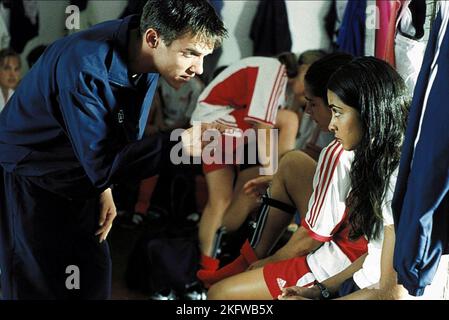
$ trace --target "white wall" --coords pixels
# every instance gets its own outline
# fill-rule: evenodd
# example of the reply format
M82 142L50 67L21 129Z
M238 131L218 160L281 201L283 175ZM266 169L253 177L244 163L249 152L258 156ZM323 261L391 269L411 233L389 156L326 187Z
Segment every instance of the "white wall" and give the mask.
M70 1L52 1L38 0L39 16L39 31L38 36L29 41L26 45L22 54L22 70L23 74L29 69L26 61L26 57L29 52L38 45L50 43L63 36L64 34L65 9L69 2Z
M326 0L287 0L286 3L289 17L289 21L293 44L292 51L298 53L308 49L328 48L328 40L324 31L324 16L327 12L330 2ZM223 42L223 52L217 65L226 65L252 54L253 46L252 41L249 37L250 27L258 6L258 1L250 0L245 1L231 0L225 0L222 12L222 16L230 36ZM68 32L65 28L65 21L66 17L65 10L69 0L56 1L50 0L38 0L40 19L39 36L31 40L26 46L23 54L24 72L28 71L25 58L29 51L37 45L50 43L63 36ZM90 23L96 23L118 17L127 4L127 0L90 0L88 7Z
M89 0L89 9L95 12L95 17L96 23L113 19L116 19L123 11L127 5L127 1L119 0Z
M60 38L66 35L68 31L65 28L65 20L68 15L64 12L71 1L65 0L60 0L56 1L52 0L38 0L39 14L39 35L28 42L22 54L23 72L24 73L28 70L28 66L26 62L26 57L29 52L38 45L51 43ZM127 4L127 0L90 0L85 12L89 12L89 24L93 24L117 18L123 11Z
M257 9L258 1L239 1L229 0L224 2L224 6L221 12L223 20L228 31L228 38L224 40L222 48L223 48L223 52L218 63L218 66L227 65L244 57L252 55L253 45L252 41L249 36L251 24Z
M330 44L324 28L324 18L330 7L331 1L325 0L317 0L297 1L291 0L286 2L289 20L290 31L292 35L292 52L300 53L306 50L315 49L328 49Z
M299 53L311 49L328 48L329 42L324 30L324 17L328 11L331 2L327 0L287 0L286 3L290 29L292 38L292 52ZM225 0L222 12L222 16L229 33L229 37L223 42L223 52L217 66L227 65L241 58L252 55L253 45L252 41L249 37L250 28L258 6L258 1L249 0L245 1Z

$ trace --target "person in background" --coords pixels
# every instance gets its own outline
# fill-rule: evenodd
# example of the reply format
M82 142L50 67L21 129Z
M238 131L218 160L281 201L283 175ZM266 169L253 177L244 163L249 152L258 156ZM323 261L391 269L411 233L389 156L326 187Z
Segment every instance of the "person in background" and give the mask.
M202 255L200 266L204 270L210 270L218 268L218 261L215 257L217 253L215 244L217 230L221 228L223 216L228 207L240 205L234 199L242 200L240 196L242 186L249 180L258 176L262 167L266 168L270 164L261 166L256 163L249 163L249 151L257 150L253 156L260 159L261 155L266 156L270 148L270 143L279 144L277 157L281 157L286 151L294 149L294 141L298 128L297 117L289 110L278 111L280 106L285 107L285 93L288 77L296 77L297 67L295 59L290 63L291 59L284 59L284 54L277 57L248 57L233 63L220 73L205 89L199 99L197 107L192 116L192 122L209 123L216 123L231 127L237 132L255 133L262 132L266 133L259 136L253 141L245 141L243 152L236 152L236 138L232 143L233 150L225 150L225 139L223 135L218 147L214 154L221 158L221 164L214 160L210 163L203 163L203 169L206 179L208 191L208 200L202 214L199 226L199 238ZM236 157L239 153L245 156L246 161L239 166L234 163L223 163L230 155L234 161L239 162ZM279 129L279 139L275 141L272 134L274 128ZM291 113L293 117L286 114Z
M322 50L308 50L301 54L298 59L298 76L292 87L292 90L295 97L296 105L293 110L297 113L300 120L300 124L296 142L296 149L303 150L310 156L317 161L322 148L328 145L333 139L333 135L326 129L323 131L316 123L306 109L307 103L305 92L304 78L311 64L325 56L326 52ZM319 75L316 80L319 80ZM316 95L321 97L321 94Z
M19 83L21 74L21 63L20 56L16 52L11 49L4 49L0 51L0 87L1 91L0 100L0 113L13 94L15 89Z

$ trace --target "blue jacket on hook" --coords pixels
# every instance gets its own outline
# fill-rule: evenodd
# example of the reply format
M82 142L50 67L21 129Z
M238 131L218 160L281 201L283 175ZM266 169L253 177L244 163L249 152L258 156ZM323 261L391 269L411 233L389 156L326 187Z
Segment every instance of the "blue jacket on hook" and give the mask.
M398 274L399 283L404 285L412 295L418 296L423 294L426 286L432 283L441 255L447 252L449 225L449 135L448 127L449 111L448 103L449 99L449 27L443 22L441 10L432 29L419 77L414 93L400 165L399 174L392 206L394 211L396 232L396 243L394 255L394 267ZM429 86L429 91L427 100L426 95Z

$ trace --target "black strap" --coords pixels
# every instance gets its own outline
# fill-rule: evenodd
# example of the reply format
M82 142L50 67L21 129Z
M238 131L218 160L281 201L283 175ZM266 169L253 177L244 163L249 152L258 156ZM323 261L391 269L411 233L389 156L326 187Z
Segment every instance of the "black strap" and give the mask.
M226 233L226 228L223 226L217 230L217 231L215 235L212 252L212 258L217 258L220 253L221 249L221 244L223 235Z
M250 239L250 244L252 248L256 248L256 247L260 241L262 234L262 232L264 229L268 214L269 210L269 205L268 205L264 203L260 206L257 221L251 224L251 226L254 230L251 238Z
M275 199L271 198L266 194L262 196L262 203L268 205L268 206L276 208L285 212L289 214L294 215L295 214L297 210L296 207L290 205Z

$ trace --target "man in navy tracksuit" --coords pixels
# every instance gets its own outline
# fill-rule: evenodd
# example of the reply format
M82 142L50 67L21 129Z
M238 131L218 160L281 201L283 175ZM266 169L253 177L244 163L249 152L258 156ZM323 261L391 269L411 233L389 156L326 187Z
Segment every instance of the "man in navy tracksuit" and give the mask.
M159 74L173 87L179 87L197 74L201 74L204 55L209 54L226 33L222 22L206 0L153 0L148 2L139 21L138 15L103 23L55 42L46 51L22 82L0 116L0 162L4 170L4 189L1 194L0 233L0 263L2 291L5 299L104 299L110 297L111 265L109 249L105 239L116 213L109 187L115 183L131 179L138 180L155 174L161 166L169 161L169 144L163 136L142 138ZM68 278L78 272L79 281Z

